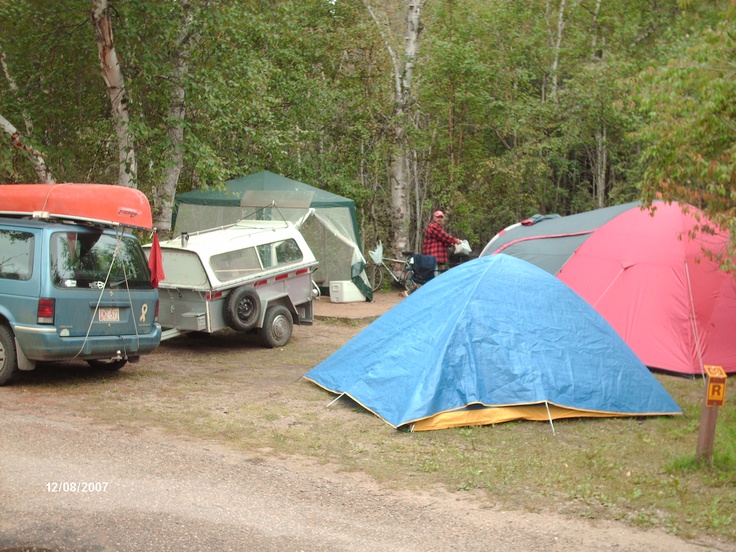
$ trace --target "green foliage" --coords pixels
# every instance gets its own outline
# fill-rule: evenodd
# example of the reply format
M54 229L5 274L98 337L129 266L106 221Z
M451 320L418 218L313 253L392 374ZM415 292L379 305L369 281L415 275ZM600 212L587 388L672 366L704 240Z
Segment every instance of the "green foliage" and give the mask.
M733 254L736 250L736 88L736 67L733 61L736 57L736 19L727 17L715 28L706 28L683 54L663 67L651 69L641 75L638 102L643 123L635 135L642 145L642 193L648 201L659 195L665 200L692 204L704 210L713 222L731 232L732 252L723 259L726 268L734 269Z
M450 212L448 229L479 250L499 229L538 212L566 214L661 193L672 200L695 202L736 237L733 191L736 181L733 14L721 11L729 2L643 2L636 0L597 3L565 3L560 48L556 49L558 2L531 1L438 0L425 4L410 110L403 120L410 150L411 230L415 242L434 208ZM151 192L163 181L172 149L168 131L175 125L184 131L183 164L177 191L219 186L227 179L267 169L356 199L366 244L381 238L390 249L392 190L389 174L393 153L393 77L382 33L361 2L311 0L154 2L150 0L110 0L115 45L125 79L142 191ZM90 0L0 2L0 46L9 75L0 74L0 113L21 131L25 142L42 152L59 181L117 181L116 139L89 19ZM7 145L0 149L0 181L34 181L35 173L27 155ZM399 3L375 3L378 14L400 38L407 9ZM172 91L181 86L186 93L184 119L170 119ZM176 62L186 59L187 71L177 77Z
M0 3L0 46L9 75L17 87L17 91L13 91L5 74L0 75L0 112L21 132L24 142L41 151L58 179L69 181L105 180L110 164L116 164L117 150L111 152L104 142L112 130L108 107L89 21L89 2L84 0L70 0L66 2L44 2L40 0L20 0ZM35 181L36 175L26 157L8 148L10 142L3 140L7 147L0 148L1 165L11 164L12 168L0 176L3 181Z

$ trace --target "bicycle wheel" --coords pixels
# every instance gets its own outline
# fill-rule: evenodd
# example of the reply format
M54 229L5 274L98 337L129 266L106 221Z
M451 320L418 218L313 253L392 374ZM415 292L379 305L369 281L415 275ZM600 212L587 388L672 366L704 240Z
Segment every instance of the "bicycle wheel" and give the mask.
M410 294L416 289L416 285L412 279L413 273L409 265L405 263L400 274L398 278L398 283L401 288Z
M377 291L382 288L384 275L382 266L378 264L370 264L365 268L369 283L373 291Z

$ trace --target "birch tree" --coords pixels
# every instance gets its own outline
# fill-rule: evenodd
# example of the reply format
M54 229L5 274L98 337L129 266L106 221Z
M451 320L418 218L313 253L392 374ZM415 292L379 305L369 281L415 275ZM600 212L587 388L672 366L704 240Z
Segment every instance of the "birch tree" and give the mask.
M607 130L605 121L600 120L595 132L595 155L593 161L593 180L594 194L598 208L605 206L606 179L608 155ZM604 56L603 52L598 50L598 21L602 0L596 0L593 16L591 50L591 59L593 63L599 60Z
M422 30L422 11L426 0L408 0L406 7L405 31L403 43L403 50L400 55L393 47L388 24L380 21L369 1L364 0L365 7L380 30L391 62L394 93L393 104L393 124L392 128L394 144L390 162L389 176L391 189L392 231L392 245L394 256L399 256L402 251L408 249L411 219L411 189L410 176L411 153L407 138L407 128L410 123L410 112L412 108L414 72L419 49Z
M37 175L38 182L43 183L54 183L55 179L42 153L24 141L23 137L16 127L0 114L0 126L10 137L10 141L16 149L24 151L31 162ZM9 87L13 95L17 95L18 91L18 87L9 70L4 51L0 50L0 62ZM26 110L22 110L22 116L28 137L33 135L33 124L29 114Z
M118 142L118 184L126 187L137 188L137 167L133 136L130 128L129 101L123 74L114 45L112 23L109 6L107 0L94 0L90 15L94 30L101 70L110 104Z
M189 71L191 52L198 38L193 31L194 13L190 2L185 1L181 3L183 10L180 29L174 49L173 62L173 73L171 81L170 100L167 119L168 123L166 132L169 144L165 157L165 174L162 185L153 187L153 199L155 218L154 223L158 229L169 232L172 228L172 216L175 195L184 162L184 131L186 108L186 81Z
M560 54L564 30L566 25L565 18L566 0L560 0L555 14L551 4L551 0L547 0L546 4L545 15L549 37L549 41L552 54L552 59L549 70L551 82L550 85L550 93L551 99L556 100L559 84L558 79L560 59ZM547 95L543 90L543 96Z
M17 128L4 117L0 114L0 125L5 133L9 135L10 141L15 148L23 151L32 163L34 167L40 183L54 183L55 179L42 153L36 149L24 142L23 138Z

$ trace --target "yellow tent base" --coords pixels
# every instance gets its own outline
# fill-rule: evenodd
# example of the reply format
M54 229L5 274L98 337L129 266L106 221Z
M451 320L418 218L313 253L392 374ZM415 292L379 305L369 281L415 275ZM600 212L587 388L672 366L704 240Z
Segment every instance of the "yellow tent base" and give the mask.
M424 431L458 427L497 424L521 419L536 421L548 421L554 419L590 417L621 417L621 413L611 413L577 410L549 404L548 408L543 404L536 405L497 407L491 407L443 412L427 418L413 422L410 426L411 431Z

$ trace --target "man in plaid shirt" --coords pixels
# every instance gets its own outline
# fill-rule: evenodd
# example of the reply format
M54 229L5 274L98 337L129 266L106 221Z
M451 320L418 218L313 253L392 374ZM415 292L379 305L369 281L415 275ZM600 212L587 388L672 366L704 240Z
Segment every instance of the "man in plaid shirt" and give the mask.
M433 256L436 258L438 266L448 263L448 253L447 248L453 245L461 243L461 240L452 236L445 231L443 227L444 219L444 213L440 210L434 212L432 221L425 230L423 248L423 254Z

